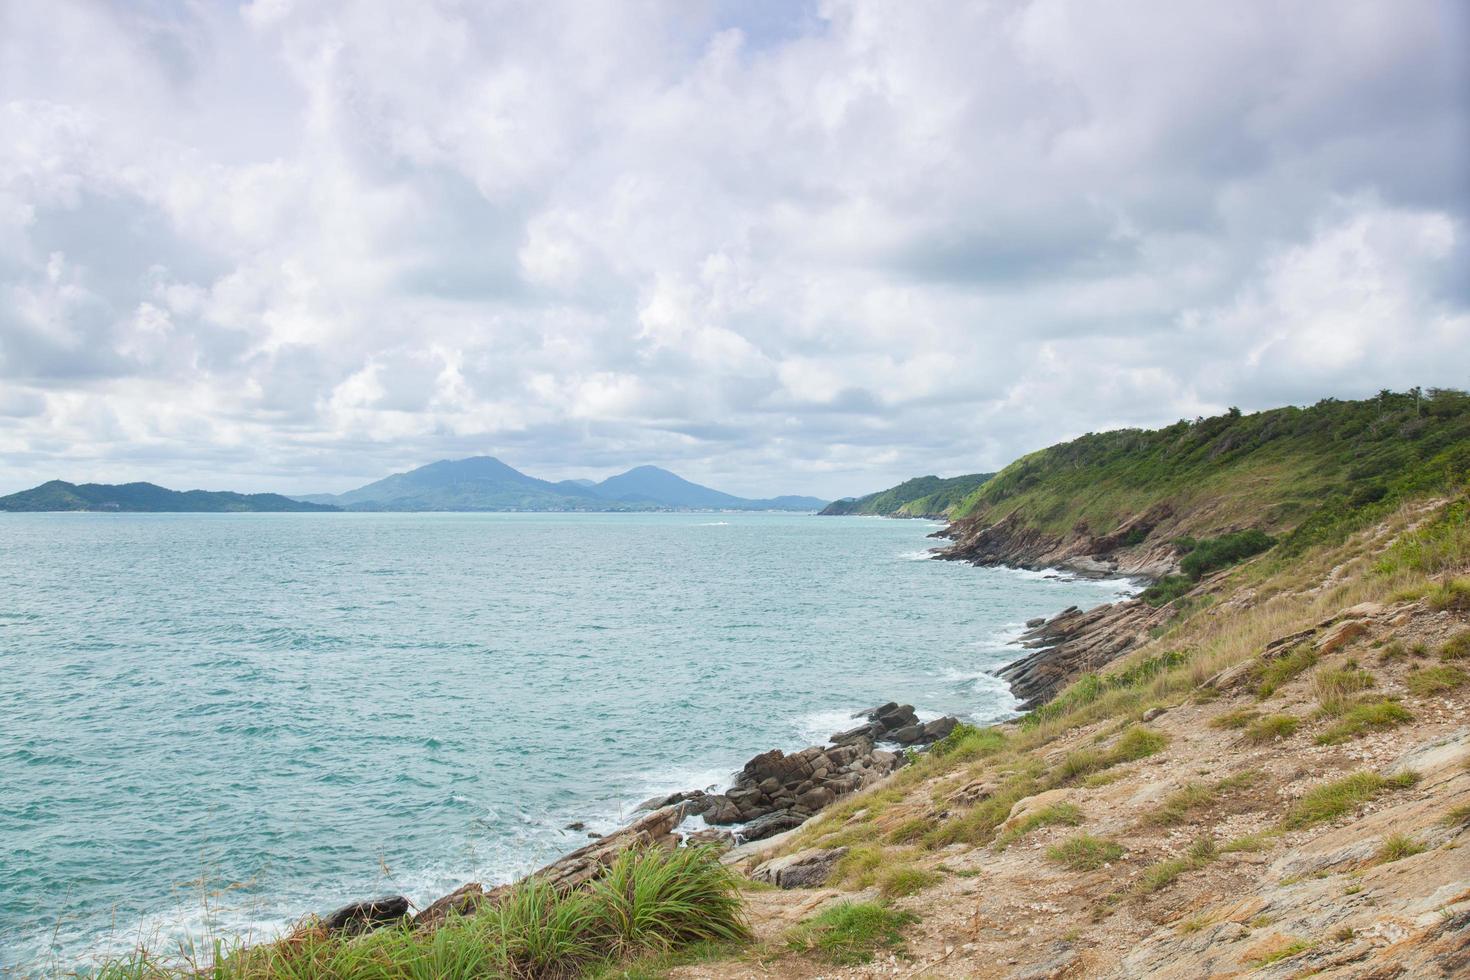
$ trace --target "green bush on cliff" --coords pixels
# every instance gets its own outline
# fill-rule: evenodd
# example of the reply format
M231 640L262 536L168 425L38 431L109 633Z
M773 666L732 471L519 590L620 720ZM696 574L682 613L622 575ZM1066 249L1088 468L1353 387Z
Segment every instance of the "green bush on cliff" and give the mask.
M1274 545L1276 540L1258 529L1253 528L1200 541L1181 559L1180 566L1185 575L1196 581L1209 572L1230 566L1266 550Z

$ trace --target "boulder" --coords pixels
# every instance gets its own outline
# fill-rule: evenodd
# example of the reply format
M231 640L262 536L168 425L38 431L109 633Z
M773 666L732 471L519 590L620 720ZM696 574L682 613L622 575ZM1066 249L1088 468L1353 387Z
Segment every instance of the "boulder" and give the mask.
M738 836L745 841L761 840L787 830L793 829L805 822L806 817L789 810L782 809L774 811L749 822L739 829Z
M888 739L902 745L912 745L918 743L923 737L923 727L918 724L910 724L897 729L888 734Z
M757 866L750 876L753 880L764 882L783 889L820 887L830 876L835 865L849 851L845 846L833 849L808 849L769 860Z
M323 918L321 924L328 931L346 933L352 935L363 933L400 920L409 914L410 902L404 895L378 897L357 902L341 907Z
M953 716L946 716L923 724L923 732L922 741L927 743L942 740L954 731L960 722Z

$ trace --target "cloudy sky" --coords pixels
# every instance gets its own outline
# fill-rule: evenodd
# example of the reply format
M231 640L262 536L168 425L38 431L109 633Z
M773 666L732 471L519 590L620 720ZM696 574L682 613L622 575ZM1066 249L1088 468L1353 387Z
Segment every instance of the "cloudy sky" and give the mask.
M0 493L55 477L248 490L339 490L436 458L490 453L547 478L594 475L650 461L737 493L858 494L918 473L979 471L1080 432L1418 385L1470 386L1470 5L1460 2L913 2L641 2L0 0Z

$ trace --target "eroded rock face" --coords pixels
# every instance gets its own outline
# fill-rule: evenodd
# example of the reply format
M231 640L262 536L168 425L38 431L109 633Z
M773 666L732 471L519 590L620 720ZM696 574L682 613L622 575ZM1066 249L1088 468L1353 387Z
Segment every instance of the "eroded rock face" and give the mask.
M1026 701L1021 710L1031 710L1048 700L1078 674L1101 668L1148 639L1150 629L1166 621L1170 613L1166 606L1156 609L1138 600L1126 600L1084 611L1073 606L1022 634L1020 644L1035 651L997 671L997 676L1009 682L1013 693Z

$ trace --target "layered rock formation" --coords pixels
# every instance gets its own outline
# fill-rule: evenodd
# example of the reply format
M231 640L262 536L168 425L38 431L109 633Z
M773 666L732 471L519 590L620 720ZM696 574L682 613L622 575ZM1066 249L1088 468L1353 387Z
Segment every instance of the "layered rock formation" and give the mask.
M1002 668L996 675L1010 683L1013 694L1025 701L1021 710L1031 710L1048 700L1079 673L1097 670L1148 639L1150 629L1166 621L1171 612L1166 608L1154 608L1138 600L1125 600L1084 611L1074 606L1031 628L1020 639L1020 645L1034 651Z
M904 764L902 753L877 747L881 741L905 747L931 744L949 734L959 722L950 716L922 724L911 705L889 703L853 715L865 723L832 736L830 745L810 747L788 755L778 748L754 757L738 773L730 790L715 795L693 790L644 802L643 809L680 804L693 813L702 814L706 823L717 826L741 825L737 835L744 840L759 840L793 828L839 798L877 782Z

